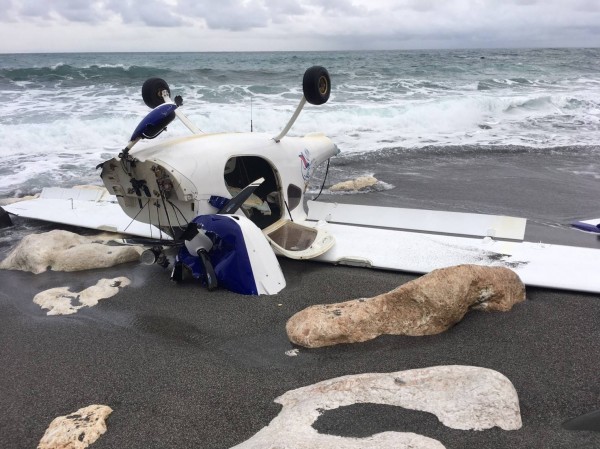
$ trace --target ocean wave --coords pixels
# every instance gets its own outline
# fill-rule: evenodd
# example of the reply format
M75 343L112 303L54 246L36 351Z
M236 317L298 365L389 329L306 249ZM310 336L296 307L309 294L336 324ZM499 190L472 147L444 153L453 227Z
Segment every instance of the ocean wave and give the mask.
M336 157L336 166L359 167L363 164L371 164L376 163L384 166L388 163L401 163L403 157L410 156L421 156L426 157L435 156L446 157L461 156L475 159L480 156L491 155L517 155L521 154L548 155L576 157L600 157L600 145L571 145L548 147L541 147L521 145L476 145L427 145L416 147L390 146L373 151L350 153L343 153Z
M522 100L516 100L509 105L504 111L508 113L523 109L528 110L544 110L551 109L560 112L557 105L554 102L553 96L545 95L543 96L535 97Z
M527 78L517 77L516 78L498 79L486 79L482 80L477 83L477 90L482 91L500 89L514 89L523 88L525 89L533 87L545 87L554 84L554 82L537 79L532 80Z
M92 54L20 55L0 60L0 88L5 99L0 105L0 190L22 187L27 179L38 179L51 185L97 176L91 169L105 153L113 154L125 145L132 131L148 111L139 93L144 79L159 76L168 82L174 95L183 95L185 114L205 132L236 132L249 130L251 117L255 131L277 134L286 124L302 96L302 76L307 66L324 65L330 72L333 88L329 102L319 108L308 104L289 134L298 136L317 131L325 132L346 155L396 150L417 152L490 151L557 151L577 145L590 146L600 142L600 78L589 54L600 56L598 51L502 50L468 51L173 54ZM157 140L188 135L188 130L176 120ZM83 169L65 169L63 153L71 155ZM456 68L458 60L464 69Z
M167 77L173 74L172 70L158 67L146 66L129 66L121 64L92 65L80 67L62 63L58 63L51 66L42 67L20 68L8 68L0 69L0 77L15 84L20 83L27 82L45 85L59 81L75 83L79 85L81 81L87 83L91 80L101 80L103 84L121 83L126 80L143 80L150 77L157 76L162 76Z

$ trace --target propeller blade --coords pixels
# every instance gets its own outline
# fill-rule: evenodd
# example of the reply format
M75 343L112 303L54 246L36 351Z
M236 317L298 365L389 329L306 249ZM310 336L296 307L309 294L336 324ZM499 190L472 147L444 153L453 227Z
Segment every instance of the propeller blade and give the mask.
M203 265L206 279L207 287L210 292L216 289L218 285L217 279L212 263L210 260L207 250L202 249L198 251L198 255Z
M218 214L234 214L259 186L263 183L265 179L261 177L250 184L243 189L235 196L226 203L218 212Z

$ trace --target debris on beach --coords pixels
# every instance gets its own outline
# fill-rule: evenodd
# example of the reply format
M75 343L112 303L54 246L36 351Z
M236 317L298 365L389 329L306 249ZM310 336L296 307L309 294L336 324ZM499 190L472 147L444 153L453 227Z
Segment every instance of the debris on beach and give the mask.
M96 441L96 440L107 431L106 420L113 410L109 407L105 405L90 405L68 415L55 418L47 429L38 446L38 449L84 449Z
M128 245L124 246L108 245L107 240L114 239L114 235L109 237L104 235L94 236L83 236L63 230L53 230L45 233L33 234L24 237L14 250L0 264L0 269L17 270L27 271L38 274L48 270L67 272L109 267L126 262L137 261L143 249L141 246Z
M433 449L444 448L442 443L434 439L413 433L393 431L375 434L367 438L355 438L321 434L312 426L325 411L360 403L370 403L396 406L435 414L443 425L453 429L466 430L481 430L498 427L504 430L516 430L522 427L518 395L510 380L497 371L485 368L455 365L434 367L387 373L369 373L339 377L289 391L274 400L283 406L280 412L270 423L251 438L234 447L238 449L265 449L275 447L282 449L313 449L329 447L386 449L390 448Z
M506 267L489 267L474 265L460 265L436 270L386 293L370 298L362 298L335 304L313 305L293 315L286 324L286 331L291 342L304 347L313 348L345 343L363 342L385 334L419 336L441 333L460 321L469 310L474 309L490 311L510 311L513 305L525 300L525 287L516 273Z
M342 182L333 185L328 189L333 192L339 192L360 191L365 190L374 186L379 182L375 177L371 176L362 176L355 179Z
M299 349L297 348L293 349L290 350L286 351L285 350L285 355L290 357L294 357L299 355Z
M78 310L84 307L92 307L98 304L101 299L105 299L116 295L120 289L129 285L131 281L125 277L119 277L111 279L100 279L97 284L87 288L79 292L71 292L69 287L62 287L54 288L38 293L32 301L43 309L48 310L47 315L67 315L77 313Z

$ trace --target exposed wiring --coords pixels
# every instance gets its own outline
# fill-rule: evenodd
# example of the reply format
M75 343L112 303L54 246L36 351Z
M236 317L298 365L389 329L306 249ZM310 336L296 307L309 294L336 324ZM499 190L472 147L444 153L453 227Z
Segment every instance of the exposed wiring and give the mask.
M173 238L175 237L175 233L172 225L170 221L170 219L166 206L165 202L165 198L163 193L161 190L161 199L167 220L169 228L170 228L172 234L171 234Z
M287 211L291 221L293 222L294 221L291 215L291 214L290 210L286 201L284 199L284 205L285 203L286 209Z
M151 217L151 210L149 206L148 209L148 220L150 232L150 237L153 238L152 228ZM159 238L161 238L161 236L159 233ZM160 230L160 225L159 228ZM150 201L149 199L148 201Z
M179 219L179 217L177 213L177 210L173 207L173 203L171 202L167 199L167 203L171 205L175 214L175 220L176 218L178 228L183 228Z
M172 207L175 211L180 213L184 221L186 226L189 225L189 221L188 221L183 213L174 203L169 200L167 200L168 202ZM178 219L178 223L179 225L179 221ZM182 227L181 224L180 227ZM177 213L176 216L177 218Z
M162 228L160 220L160 212L159 207L160 209L160 205L157 200L154 204L156 206L157 214L158 225L159 233L159 239L162 240ZM150 217L149 220L150 221L151 221Z
M327 161L327 164L325 174L320 190L318 194L313 200L313 201L317 201L323 190L328 174L328 172L330 164L330 157Z
M135 220L137 217L145 207L149 204L150 200L148 200L145 205L141 208L140 209L136 215L135 215L131 221L124 230L124 232L127 231L127 230Z

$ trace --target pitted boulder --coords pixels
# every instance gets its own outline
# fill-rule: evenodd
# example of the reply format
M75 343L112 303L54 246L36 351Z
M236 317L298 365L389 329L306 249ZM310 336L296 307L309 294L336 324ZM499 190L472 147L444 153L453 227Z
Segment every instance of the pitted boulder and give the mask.
M345 343L363 342L384 334L418 336L437 334L443 332L461 320L470 309L493 311L510 311L513 305L525 300L525 287L516 273L506 267L488 267L473 265L460 265L436 270L386 293L370 298L357 299L335 304L311 306L297 313L287 321L286 330L290 341L298 345L313 348Z
M38 445L38 449L82 449L86 448L97 440L107 429L105 419L114 411L109 407L105 405L91 405L65 416L60 416L53 420Z
M469 430L483 430L495 427L508 431L520 429L522 424L518 394L509 379L497 371L479 367L453 365L433 367L388 373L369 373L339 377L289 391L274 401L282 405L281 411L269 424L248 440L232 449L312 449L333 448L356 449L444 449L444 445L435 439L414 433L390 431L376 434L365 438L344 437L319 433L313 426L321 414L329 410L360 403L384 404L431 413L437 416L442 424L452 429Z
M136 246L113 246L105 244L106 239L100 236L89 237L62 230L54 230L46 233L32 234L24 237L17 247L0 264L0 269L18 270L27 271L37 274L49 270L70 272L90 269L110 267L119 264L139 260L139 256L143 249Z

